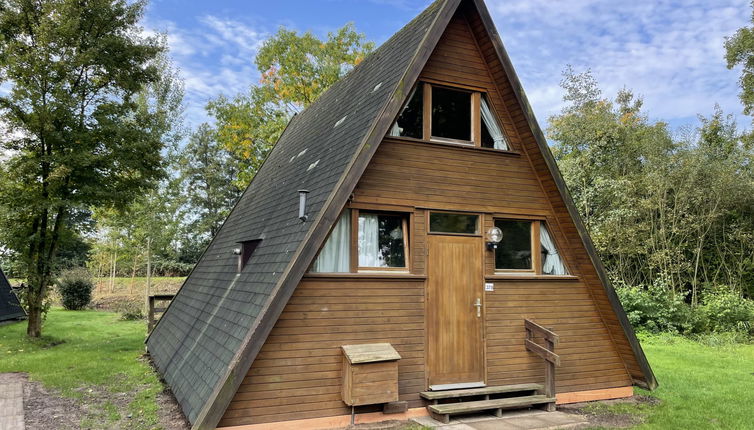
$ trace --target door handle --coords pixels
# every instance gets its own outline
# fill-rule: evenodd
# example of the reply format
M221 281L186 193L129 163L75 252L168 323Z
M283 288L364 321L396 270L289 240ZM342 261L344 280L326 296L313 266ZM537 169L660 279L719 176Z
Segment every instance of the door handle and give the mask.
M476 307L476 311L477 317L481 317L481 311L482 303L480 298L476 298L476 300L474 304L472 305Z

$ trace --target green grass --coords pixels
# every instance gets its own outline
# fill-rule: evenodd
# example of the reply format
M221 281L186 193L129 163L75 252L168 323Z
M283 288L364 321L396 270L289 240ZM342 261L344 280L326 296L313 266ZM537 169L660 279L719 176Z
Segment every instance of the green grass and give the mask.
M638 414L643 418L643 423L635 428L642 429L754 429L754 349L754 345L732 344L714 347L679 337L663 335L644 338L642 344L661 387L651 393L637 388L636 393L661 399L658 405L641 404L591 405L585 409L589 413Z
M47 387L59 389L64 396L77 398L87 403L100 402L96 416L88 417L81 423L84 428L109 428L129 414L133 416L124 427L136 429L149 429L158 428L156 395L162 391L162 386L153 370L142 358L144 350L145 325L143 321L121 321L116 313L88 311L70 311L54 308L49 313L43 329L43 338L32 341L25 336L26 322L0 326L0 372L27 372L31 380L40 381ZM106 398L108 393L130 393L130 401L123 411Z

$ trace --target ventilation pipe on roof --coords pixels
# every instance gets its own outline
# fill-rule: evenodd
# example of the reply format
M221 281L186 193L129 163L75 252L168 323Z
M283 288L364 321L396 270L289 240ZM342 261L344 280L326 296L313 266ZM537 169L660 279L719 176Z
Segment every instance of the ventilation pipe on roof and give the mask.
M307 195L309 192L309 190L299 190L299 219L303 222L307 221L308 217L306 210Z

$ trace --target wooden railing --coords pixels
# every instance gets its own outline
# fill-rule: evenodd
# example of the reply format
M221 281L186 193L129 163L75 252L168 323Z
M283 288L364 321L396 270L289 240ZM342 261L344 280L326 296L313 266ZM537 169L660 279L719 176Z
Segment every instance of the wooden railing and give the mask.
M176 295L172 294L156 294L148 296L148 332L151 332L159 318L165 311L168 305Z
M555 393L555 367L560 365L560 358L555 352L555 348L559 341L559 336L550 330L526 318L524 321L526 331L525 346L527 350L538 355L545 360L545 395L548 397L554 397ZM545 346L544 347L535 342L535 336L543 338ZM554 404L548 406L548 410L554 410Z

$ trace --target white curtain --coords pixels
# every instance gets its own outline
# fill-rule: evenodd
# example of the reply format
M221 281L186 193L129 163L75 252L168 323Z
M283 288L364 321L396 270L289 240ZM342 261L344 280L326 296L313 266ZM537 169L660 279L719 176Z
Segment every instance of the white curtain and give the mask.
M332 231L320 253L313 265L311 270L312 272L325 273L350 272L350 257L351 215L350 210L346 210L341 216Z
M486 100L483 96L481 99L481 115L485 125L486 125L487 129L494 141L494 149L508 150L509 148L506 138Z
M385 267L385 263L380 252L379 245L379 239L378 216L373 214L360 214L358 222L358 249L359 267Z
M387 136L401 136L401 133L403 130L398 124L397 120L396 120L390 130ZM400 113L398 117L399 119L408 104L413 98L416 92L417 86L415 86L410 93L406 103Z
M402 129L401 128L396 121L391 128L388 134L390 136L400 136L401 134Z
M544 223L541 223L540 228L540 239L541 245L546 249L546 254L544 258L542 270L544 274L555 275L567 275L568 272L562 260L557 251L555 244L550 235Z

